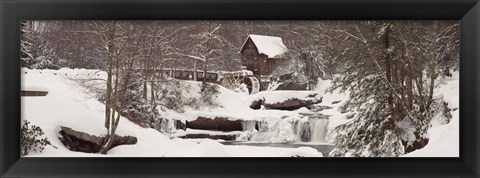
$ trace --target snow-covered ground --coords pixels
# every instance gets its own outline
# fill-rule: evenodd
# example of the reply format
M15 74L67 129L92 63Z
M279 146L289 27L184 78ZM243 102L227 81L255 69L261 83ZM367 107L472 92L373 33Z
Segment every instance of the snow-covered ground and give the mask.
M279 157L302 156L322 156L322 154L316 150L308 147L292 148L261 147L249 146L226 146L214 141L207 139L203 140L171 139L167 136L162 134L156 130L143 128L135 124L124 118L121 119L117 130L117 134L122 136L127 135L138 137L138 142L133 145L126 145L118 146L110 150L106 155L96 154L90 154L70 151L60 142L59 137L60 126L67 126L77 130L100 136L105 134L107 130L103 127L105 106L86 92L69 78L77 76L96 75L101 78L103 75L97 71L78 69L44 70L34 70L22 69L22 88L41 88L49 91L48 95L43 97L22 97L22 119L25 119L36 125L40 126L44 131L45 135L56 148L49 146L41 153L32 153L27 156L52 157L97 157L102 156L125 157L210 157L218 156L239 157L249 156L254 157ZM230 111L238 110L235 114L241 114L242 109L247 107L240 107L238 103L231 103L220 95L219 100L225 101L223 110L218 110L227 113ZM264 113L263 117L275 116L276 113L262 111L258 113Z
M452 108L452 118L448 124L444 124L442 120L435 118L431 121L431 127L428 131L429 141L427 145L423 148L404 155L404 157L459 157L459 98L459 73L458 71L453 74L453 77L445 79L439 87L435 90L437 98L442 97L447 102L449 107Z
M134 136L138 138L137 144L117 146L109 151L106 155L75 152L70 151L60 142L59 137L60 126L65 126L94 135L104 135L107 130L103 127L105 106L79 86L71 78L96 76L100 78L105 78L105 73L93 70L77 69L43 70L36 70L22 69L22 89L35 89L49 92L47 96L41 97L22 97L22 118L27 120L43 129L46 136L57 149L49 146L41 153L33 153L27 156L54 157L96 157L103 156L126 157L210 157L217 156L240 157L248 156L255 157L323 156L315 149L310 147L288 148L236 145L221 145L220 140L202 139L184 139L176 138L172 139L154 129L145 129L122 117L116 134ZM268 132L248 131L227 133L189 129L172 134L180 135L211 132L216 135L229 134L238 134L241 142L250 137L252 142L268 142L272 143L291 142L300 142L299 133L300 124L294 129L296 123L308 121L305 115L311 114L311 110L303 108L293 111L267 110L254 110L249 107L250 101L264 96L270 97L269 91L250 96L235 92L220 86L217 101L218 107L196 110L190 108L181 113L170 110L162 111L163 116L171 119L187 121L193 120L200 116L207 118L224 117L233 120L247 120L264 122L270 127ZM442 97L449 103L449 107L458 109L452 111L452 120L446 125L437 119L432 120L432 126L428 132L430 140L426 147L408 154L404 157L443 157L447 156L458 157L459 151L459 73L455 72L452 78L447 78L436 88L436 97ZM322 102L315 107L322 108L315 112L328 116L326 142L331 142L336 134L331 131L337 126L347 122L347 113L341 113L338 109L348 98L348 94L335 91L331 92L325 92L327 88L331 86L331 80L320 80L314 91L322 96ZM199 90L196 82L189 81L184 83L192 85L192 97L196 97L193 90ZM275 98L276 102L290 98L287 94L280 98ZM324 143L304 143L308 144L326 144ZM315 122L324 126L324 122ZM302 96L308 92L298 93Z

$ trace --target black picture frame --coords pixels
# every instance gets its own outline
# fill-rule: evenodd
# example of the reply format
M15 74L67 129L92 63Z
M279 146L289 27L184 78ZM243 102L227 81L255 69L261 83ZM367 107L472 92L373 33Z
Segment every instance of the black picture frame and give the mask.
M0 0L1 45L0 76L0 177L83 177L87 176L94 177L414 177L476 177L480 176L479 151L479 116L480 26L480 3L476 0L291 0L123 0ZM460 158L21 158L19 146L20 121L21 115L20 104L20 20L94 20L104 20L205 20L209 19L222 20L375 20L459 20L461 25L460 88Z

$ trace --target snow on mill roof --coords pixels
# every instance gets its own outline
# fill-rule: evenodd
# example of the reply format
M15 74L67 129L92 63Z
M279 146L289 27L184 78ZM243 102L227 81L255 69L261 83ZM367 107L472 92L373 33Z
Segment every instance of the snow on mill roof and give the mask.
M253 41L254 45L257 47L258 51L260 54L264 54L271 58L277 57L287 52L287 48L283 42L282 38L280 37L272 36L256 35L252 34L247 37L241 49L243 49L245 45L249 38Z

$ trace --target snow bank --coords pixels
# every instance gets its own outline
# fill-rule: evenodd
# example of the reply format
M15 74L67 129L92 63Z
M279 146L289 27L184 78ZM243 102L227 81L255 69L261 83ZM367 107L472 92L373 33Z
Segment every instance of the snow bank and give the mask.
M453 74L454 75L450 78L445 79L444 84L441 84L439 88L436 88L435 93L436 97L442 97L448 103L450 108L454 108L454 112L452 109L452 117L451 121L447 124L441 124L438 118L433 118L431 122L432 127L428 131L429 141L427 145L423 148L412 152L402 156L405 157L459 157L459 99L459 73L458 71Z
M341 113L338 108L349 99L349 95L348 91L343 93L338 90L335 90L331 92L327 91L332 85L332 80L324 80L318 77L318 83L314 90L318 92L322 93L323 98L322 99L322 103L319 105L332 107L329 109L325 109L319 112L329 116L329 122L327 128L328 129L326 138L327 142L332 142L337 134L332 131L338 126L344 124L348 121L347 118L347 113Z
M459 157L459 112L458 110L453 113L453 117L449 124L433 127L428 130L428 134L430 138L428 144L424 148L414 151L402 156L405 157Z
M302 98L308 101L313 100L317 100L322 98L318 92L308 91L268 91L260 92L254 95L246 96L232 91L219 85L219 93L217 96L216 101L220 107L214 108L204 108L200 110L190 110L175 116L177 118L182 120L191 121L201 117L213 119L217 117L226 118L230 120L241 120L274 121L288 117L299 117L299 112L303 110L293 111L267 110L255 110L250 108L249 105L253 100L264 98L268 101L276 102L283 101L293 98ZM313 97L308 95L315 95Z
M304 157L323 157L322 153L318 152L314 149L310 147L300 147L296 149L288 152L285 156Z
M246 146L236 145L234 146L228 145L226 146L225 146L227 150L238 153L234 157L299 157L297 156L306 157L323 157L322 153L321 153L314 149L310 147L289 148L275 147L250 146Z
M333 108L324 110L320 113L330 115L328 128L331 130L338 126L347 122L346 114L339 111L339 107L349 99L349 93L348 91L344 93L340 92L339 90L335 90L331 92L328 92L327 89L332 86L332 81L330 80L323 80L319 77L317 85L314 90L322 93L322 97L323 96L321 105L327 106L331 106Z

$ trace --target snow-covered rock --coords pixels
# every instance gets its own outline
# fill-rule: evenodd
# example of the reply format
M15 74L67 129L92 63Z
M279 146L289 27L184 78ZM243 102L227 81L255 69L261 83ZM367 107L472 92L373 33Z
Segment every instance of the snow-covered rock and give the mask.
M201 117L200 117L195 120L186 122L186 126L187 128L196 129L210 130L227 131L242 131L243 129L241 120L230 120L226 118L217 117L213 119Z
M253 104L259 104L263 105L268 109L292 110L293 110L308 106L322 102L322 97L319 92L311 91L262 91L249 97L250 108L260 108L260 106L252 105Z

